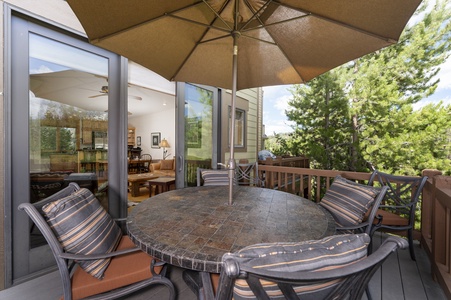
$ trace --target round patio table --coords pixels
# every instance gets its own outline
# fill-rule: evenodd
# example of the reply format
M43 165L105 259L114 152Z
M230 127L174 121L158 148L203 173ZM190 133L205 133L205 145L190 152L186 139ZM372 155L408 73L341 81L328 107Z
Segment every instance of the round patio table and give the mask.
M335 223L333 217L324 209L312 201L287 193L270 189L238 186L234 187L233 205L228 205L228 186L203 186L175 190L163 193L143 201L132 210L127 220L128 235L144 251L156 258L173 265L188 269L212 273L220 273L222 255L228 252L234 252L246 246L258 243L277 242L294 242L324 238L335 233Z

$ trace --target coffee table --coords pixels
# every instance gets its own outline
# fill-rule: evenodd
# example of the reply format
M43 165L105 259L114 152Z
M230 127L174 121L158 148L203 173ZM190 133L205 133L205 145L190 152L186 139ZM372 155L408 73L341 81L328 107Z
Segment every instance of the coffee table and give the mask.
M139 196L139 189L141 184L145 183L149 180L154 179L159 177L157 176L152 173L142 173L140 174L132 174L128 175L128 181L130 188L130 193L132 197L136 197Z
M155 194L156 196L159 192L159 187L161 187L161 192L165 192L169 191L171 185L175 185L175 178L171 177L161 177L153 179L147 181L149 185L149 197L151 197L151 188L154 184L156 186L155 190Z

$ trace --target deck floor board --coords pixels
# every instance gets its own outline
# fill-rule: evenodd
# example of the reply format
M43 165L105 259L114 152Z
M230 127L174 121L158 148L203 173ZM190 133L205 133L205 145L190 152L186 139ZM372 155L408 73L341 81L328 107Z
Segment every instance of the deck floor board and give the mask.
M379 271L375 273L370 283L369 287L373 300L392 299L423 300L427 299L436 300L447 299L437 282L432 279L430 265L428 258L425 252L416 243L415 247L417 262L412 261L408 250L399 250L390 256ZM59 275L56 271L5 290L0 292L0 299L5 300L27 299L40 300L44 300L59 299L62 293ZM169 276L176 288L177 296L177 300L195 300L196 298L194 294L183 281L182 276L183 269L174 267L170 269ZM168 292L164 287L158 286L154 286L143 290L127 297L123 300L167 299ZM374 240L374 249L376 249L386 235L376 233ZM367 299L366 295L362 299Z

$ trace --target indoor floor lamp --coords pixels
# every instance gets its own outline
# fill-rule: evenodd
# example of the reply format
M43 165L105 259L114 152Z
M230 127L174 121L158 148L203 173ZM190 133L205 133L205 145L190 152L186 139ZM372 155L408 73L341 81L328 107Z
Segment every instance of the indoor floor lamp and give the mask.
M170 146L168 142L164 137L163 139L160 143L159 146L163 148L163 160L164 160L171 154L169 153L168 155L168 150L165 148L170 148Z

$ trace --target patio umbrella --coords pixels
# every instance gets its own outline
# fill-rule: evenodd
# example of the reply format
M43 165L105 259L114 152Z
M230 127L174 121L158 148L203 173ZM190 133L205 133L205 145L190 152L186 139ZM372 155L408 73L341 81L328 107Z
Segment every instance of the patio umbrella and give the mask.
M229 203L231 204L234 162L234 131L236 91L246 88L307 82L317 76L344 63L397 42L401 32L422 0L243 0L179 0L175 1L159 0L148 1L136 0L67 0L85 30L91 43L124 56L172 81L190 82L231 89L232 93L231 111L232 127L230 134L230 151L229 170L230 190Z

